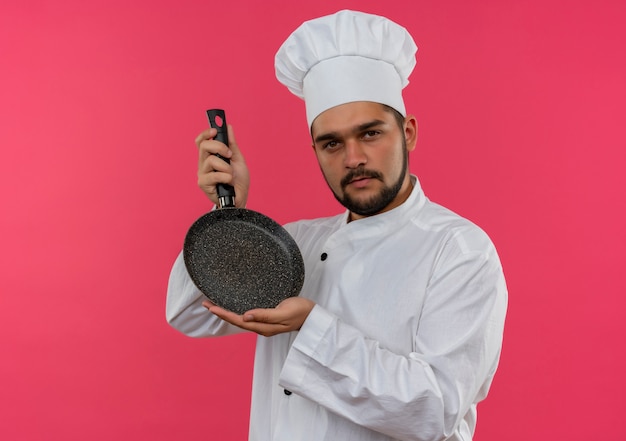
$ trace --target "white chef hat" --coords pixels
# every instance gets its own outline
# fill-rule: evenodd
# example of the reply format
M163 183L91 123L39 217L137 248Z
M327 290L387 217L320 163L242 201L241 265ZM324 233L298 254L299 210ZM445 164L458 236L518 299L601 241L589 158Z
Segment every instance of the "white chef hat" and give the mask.
M343 9L337 13L305 22L292 33L279 49L275 57L276 77L295 95L305 100L307 120L310 128L315 118L324 111L338 105L356 101L371 101L388 105L406 116L406 112L401 91L409 83L408 78L416 63L415 56L417 47L408 31L385 17Z

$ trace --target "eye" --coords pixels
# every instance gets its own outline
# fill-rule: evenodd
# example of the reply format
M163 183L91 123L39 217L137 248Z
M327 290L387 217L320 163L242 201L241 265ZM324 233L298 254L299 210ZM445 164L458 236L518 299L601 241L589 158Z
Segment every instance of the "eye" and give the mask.
M370 130L363 133L362 138L368 140L366 139L371 139L375 138L381 134L381 132L376 130Z
M331 150L335 149L339 146L339 142L335 140L332 140L328 142L324 144L323 144L322 148L325 150Z

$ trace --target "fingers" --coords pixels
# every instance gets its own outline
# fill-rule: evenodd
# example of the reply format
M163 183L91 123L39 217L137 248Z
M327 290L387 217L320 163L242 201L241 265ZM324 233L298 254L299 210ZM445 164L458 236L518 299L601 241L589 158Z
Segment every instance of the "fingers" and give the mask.
M198 178L197 183L200 189L210 198L213 203L217 203L217 188L218 184L228 184L232 185L234 178L230 166L220 159L214 156L216 160L226 164L225 168L222 164L216 163L210 166L208 158L206 163L198 173ZM224 171L218 171L216 170L222 167Z
M267 323L256 320L257 316L254 315L264 310L256 310L248 312L243 315L239 315L233 312L226 310L207 301L202 304L206 308L212 313L221 319L229 323L238 327L267 337L275 335L289 330L286 324L278 323Z
M233 169L232 165L227 162L219 156L213 154L208 156L201 161L198 168L198 175L201 175L215 172L220 173L224 173L229 175L233 175ZM217 181L218 182L226 183L222 179Z
M229 147L237 154L241 154L240 153L238 146L232 126L229 124L227 125L228 141L228 147L224 144L217 142L227 148L223 148L218 151L214 151L210 148L208 149L209 153L214 154L222 154L223 156L229 154L227 151ZM217 130L214 128L208 128L202 132L196 137L195 142L197 147L201 150L205 141L210 141L214 139L217 134Z
M212 139L216 136L217 132L217 130L213 128L208 128L202 132L196 137L195 142L197 147L200 147L201 142L205 140Z
M237 208L245 208L250 182L250 177L246 162L238 146L232 126L228 124L227 128L229 140L229 147L213 138L217 135L217 129L209 128L200 133L195 140L198 151L198 185L214 204L217 204L217 184L228 184L234 187L236 196L235 203ZM223 158L228 159L230 163L226 162Z
M254 309L247 312L243 314L242 318L244 322L253 322L269 324L282 325L286 325L289 320L289 314L284 313L277 309Z
M310 300L299 297L294 297L285 300L275 308L265 309L255 309L248 311L241 315L228 311L209 302L206 301L202 304L212 313L231 324L267 337L286 332L299 330L315 304Z
M217 184L228 184L233 185L235 171L231 164L225 161L223 158L230 160L233 156L233 150L221 142L214 140L218 130L212 128L208 128L202 132L196 137L195 142L198 149L198 179L197 183L201 190L215 203L217 203ZM229 134L234 138L234 133L229 126ZM238 148L236 152L240 155Z
M211 307L216 306L215 304L208 300L204 300L202 303L202 305L206 308L210 310Z
M238 144L235 137L234 131L231 125L227 123L227 129L229 144L229 146L233 154L233 156L235 156L240 159L244 159L239 149Z
M229 147L222 143L213 139L217 135L217 130L213 128L209 128L198 135L195 141L199 151L199 167L205 160L205 159L213 155L219 155L226 158L232 158L233 153Z

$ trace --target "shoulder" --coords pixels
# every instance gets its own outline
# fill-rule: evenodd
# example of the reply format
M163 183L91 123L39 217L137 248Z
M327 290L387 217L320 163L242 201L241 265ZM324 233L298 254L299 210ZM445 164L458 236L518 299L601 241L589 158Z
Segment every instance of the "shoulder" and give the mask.
M454 244L458 248L460 252L490 252L494 250L494 246L488 234L479 226L470 220L458 214L454 211L431 201L427 201L425 205L415 215L411 217L411 221L414 226L427 234L438 236L442 244Z
M345 214L334 215L334 216L311 219L304 219L285 224L284 227L297 241L301 241L308 237L313 236L318 237L325 234L330 234L338 228L345 218Z

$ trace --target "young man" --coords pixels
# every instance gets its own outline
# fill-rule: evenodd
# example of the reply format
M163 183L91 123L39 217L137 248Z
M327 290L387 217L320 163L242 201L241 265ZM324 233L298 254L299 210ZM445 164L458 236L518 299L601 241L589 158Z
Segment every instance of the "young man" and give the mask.
M300 247L307 271L301 295L284 301L274 309L257 309L238 315L211 304L192 284L180 255L171 273L167 303L167 319L174 327L191 336L218 336L249 330L262 336L257 341L249 440L471 440L476 424L476 404L485 397L498 364L507 302L506 288L498 256L489 238L477 226L425 198L417 178L408 172L408 155L416 146L417 126L414 116L406 114L401 94L415 63L416 46L405 29L382 17L350 11L341 12L304 23L285 42L276 55L277 76L292 92L304 98L315 156L331 191L348 211L335 217L296 222L285 226ZM234 184L240 207L245 205L250 176L230 127L230 148L214 140L215 129L205 130L196 140L199 150L199 186L216 203L216 183ZM215 155L231 158L230 166Z

